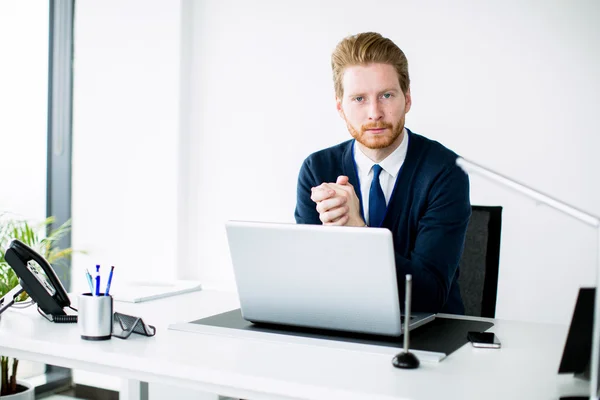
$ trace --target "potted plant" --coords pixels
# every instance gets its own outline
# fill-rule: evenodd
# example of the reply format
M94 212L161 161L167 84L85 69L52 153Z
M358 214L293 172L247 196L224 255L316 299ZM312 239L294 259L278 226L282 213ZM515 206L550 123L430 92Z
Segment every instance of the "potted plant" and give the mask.
M62 249L57 247L58 241L71 230L70 220L45 235L47 229L54 221L54 217L49 217L41 223L34 225L23 219L12 218L5 214L0 214L0 298L18 285L18 278L5 259L5 252L13 239L18 239L32 248L45 258L50 265L58 265L65 262L72 254L72 248ZM34 399L34 388L25 382L17 381L18 359L4 356L0 356L0 398L9 400ZM24 291L19 297L15 306L27 306L28 296Z

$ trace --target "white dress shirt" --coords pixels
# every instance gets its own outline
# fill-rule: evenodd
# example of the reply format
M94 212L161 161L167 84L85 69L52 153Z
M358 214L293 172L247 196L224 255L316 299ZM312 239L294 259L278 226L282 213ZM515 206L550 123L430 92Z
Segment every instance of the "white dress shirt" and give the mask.
M386 205L388 204L392 194L398 174L407 154L409 137L405 128L403 134L403 140L396 150L383 160L378 163L382 168L379 179L386 201ZM354 158L356 165L360 186L365 222L369 225L369 195L371 183L373 179L373 167L376 163L366 156L355 142L354 145Z

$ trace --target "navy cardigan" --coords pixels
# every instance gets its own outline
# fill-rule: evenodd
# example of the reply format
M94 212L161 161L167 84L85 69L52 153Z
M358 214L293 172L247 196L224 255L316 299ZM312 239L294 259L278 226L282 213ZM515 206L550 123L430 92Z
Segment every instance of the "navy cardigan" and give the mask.
M466 231L471 212L468 177L455 163L457 155L439 143L414 133L407 129L409 144L406 158L398 176L382 226L389 229L393 235L399 294L400 299L404 299L405 274L413 274L412 307L414 311L465 314L457 280L459 275L458 267L464 245ZM325 182L336 182L338 175L346 175L353 186L362 206L362 202L358 177L353 155L354 140L350 140L312 154L304 162L299 173L295 216L297 223L308 224L321 224L315 203L310 199L311 188Z

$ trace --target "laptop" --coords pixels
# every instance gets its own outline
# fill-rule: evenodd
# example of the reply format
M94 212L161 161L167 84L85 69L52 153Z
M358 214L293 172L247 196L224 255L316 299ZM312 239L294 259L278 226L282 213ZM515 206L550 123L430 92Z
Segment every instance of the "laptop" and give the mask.
M392 236L390 231L384 228L364 228L239 221L228 221L225 225L243 319L256 324L261 323L399 337L403 332ZM435 313L412 313L408 329L413 329L435 319Z

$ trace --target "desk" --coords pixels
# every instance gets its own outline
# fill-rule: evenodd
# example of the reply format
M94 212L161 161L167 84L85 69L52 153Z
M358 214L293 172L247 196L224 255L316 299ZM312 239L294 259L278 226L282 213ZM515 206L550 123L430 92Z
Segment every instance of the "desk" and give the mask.
M501 350L474 349L468 343L438 364L422 364L418 370L399 370L392 367L390 355L333 348L213 335L203 335L167 330L169 323L198 319L239 307L237 297L230 293L203 291L137 304L115 302L115 311L143 317L145 321L157 327L157 335L150 338L134 335L126 340L114 339L103 342L91 342L80 340L76 324L53 324L41 317L33 307L23 310L7 310L0 320L0 354L66 367L112 375L134 381L160 383L230 396L256 400L299 399L389 400L394 399L556 399L562 395L586 394L589 384L569 376L560 376L556 374L568 326L496 320L493 329L504 345Z

